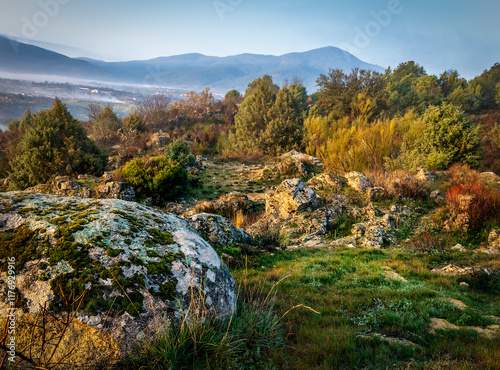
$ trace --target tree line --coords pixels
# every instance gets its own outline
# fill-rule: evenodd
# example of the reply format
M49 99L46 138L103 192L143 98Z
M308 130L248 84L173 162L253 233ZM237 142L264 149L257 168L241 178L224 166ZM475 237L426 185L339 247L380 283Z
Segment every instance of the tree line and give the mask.
M165 95L155 95L143 101L125 118L118 118L111 106L92 104L87 107L88 121L82 123L74 119L60 100L56 99L53 108L32 114L28 109L21 119L10 122L7 131L0 133L0 177L9 177L11 189L21 189L44 182L57 175L100 174L108 167L108 156L118 156L122 163L154 153L148 143L153 135L163 132L172 141L178 138L185 140L193 153L239 157L251 154L278 156L292 149L306 152L321 158L330 172L341 173L345 171L378 169L387 170L427 168L444 169L457 162L478 168L489 151L499 151L500 129L498 122L480 127L478 117L495 114L499 110L500 90L500 63L468 82L453 70L443 72L440 76L428 75L423 67L413 62L407 62L381 73L356 68L347 73L338 69L331 69L328 74L322 74L317 78L318 92L309 95L299 79L278 87L268 75L260 77L250 83L243 95L235 90L228 92L223 100L216 100L208 88L198 93L190 91L185 100L174 103ZM488 160L489 170L500 171L500 160ZM488 151L482 143L483 137L488 135Z

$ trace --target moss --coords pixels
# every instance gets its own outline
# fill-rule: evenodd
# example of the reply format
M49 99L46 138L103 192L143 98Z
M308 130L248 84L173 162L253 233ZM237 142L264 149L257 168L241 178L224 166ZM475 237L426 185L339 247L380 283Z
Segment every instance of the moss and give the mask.
M120 210L111 210L110 212L118 215L125 219L132 225L138 228L141 228L145 226L141 221L139 221L137 217L127 214L127 213Z
M142 265L143 267L144 263L143 260L134 255L130 255L128 258L129 261L133 264L138 265Z
M136 317L139 313L143 311L143 296L139 293L134 292L128 294L125 296L118 296L108 302L107 309L116 309L119 313L128 312L132 317Z
M153 220L157 223L162 224L164 223L164 221L158 218L154 218Z
M98 212L94 210L86 210L82 212L73 212L70 217L73 221L83 219L88 219L89 216L92 215L98 214Z
M25 226L23 226L11 232L4 232L0 233L0 261L6 261L7 258L14 257L16 270L19 271L23 268L26 262L31 260L41 258L41 252L47 245L47 241L38 240L38 230L34 231ZM6 271L7 267L7 263L2 263L2 271Z
M52 218L54 219L49 219L48 222L54 225L59 226L57 225L62 225L68 223L67 218L66 216L59 216L61 217Z
M83 204L79 204L76 206L75 207L77 210L82 211L88 210L94 203L90 204L89 204L81 203Z
M160 257L158 253L157 252L157 251L150 249L146 251L147 256L152 258L159 257Z
M139 230L136 226L132 225L130 227L130 231L134 233L140 232L139 231Z
M125 244L130 245L132 241L130 240L132 239L126 238L124 241Z
M125 261L121 260L119 261L118 261L116 265L120 267L122 266L129 267L132 265L129 261Z
M54 235L57 238L65 238L69 240L73 240L73 234L84 229L82 225L83 224L85 224L86 220L80 220L76 222L72 222L64 224L58 228Z
M160 291L158 295L167 300L173 301L175 299L176 293L176 287L177 283L175 282L170 282L162 284L161 284L159 288Z
M112 234L108 231L103 231L102 233L104 237L108 237Z
M173 243L173 235L169 232L162 232L157 229L151 228L146 230L152 238L153 242L156 244L164 245L168 245Z
M37 213L36 210L36 209L29 207L24 207L22 208L17 210L16 212L21 215L25 215L29 213Z
M2 203L2 208L3 206L2 212L6 212L4 213L10 212L14 210L14 207L12 205L8 204Z
M110 247L109 246L106 250L106 255L108 255L110 257L116 257L125 251L122 249L114 249Z
M159 275L161 274L167 276L172 276L171 267L173 261L177 259L180 260L186 257L183 253L174 253L170 252L165 255L158 261L154 262L150 262L146 265L149 274L154 275Z
M106 244L104 241L103 237L101 235L97 235L87 241L86 248L95 247L106 248Z

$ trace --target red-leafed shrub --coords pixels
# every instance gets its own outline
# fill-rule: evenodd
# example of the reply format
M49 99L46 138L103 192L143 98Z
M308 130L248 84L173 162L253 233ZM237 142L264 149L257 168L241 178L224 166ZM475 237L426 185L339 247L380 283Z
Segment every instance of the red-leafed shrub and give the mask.
M447 191L446 200L448 206L450 219L453 221L453 226L458 229L467 232L478 232L490 223L500 223L500 191L488 188L479 178L478 173L461 166L453 169L451 172L452 177L451 184Z

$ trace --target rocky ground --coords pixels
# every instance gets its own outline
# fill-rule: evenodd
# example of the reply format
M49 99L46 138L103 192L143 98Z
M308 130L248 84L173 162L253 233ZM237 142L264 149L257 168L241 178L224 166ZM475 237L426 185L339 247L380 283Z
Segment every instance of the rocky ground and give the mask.
M207 158L198 158L198 166L191 171L198 179L198 186L183 198L162 208L151 207L151 200L136 198L133 188L107 173L102 177L56 178L52 183L14 193L2 193L0 200L0 227L3 259L16 248L25 248L15 256L20 273L20 288L27 314L34 318L45 302L56 302L58 285L70 285L88 293L78 312L77 320L117 340L124 337L125 330L135 338L143 337L157 319L157 311L167 311L170 306L189 307L191 298L189 287L195 285L201 288L207 307L220 314L230 313L236 301L234 281L221 259L231 266L241 266L242 251L274 254L275 249L290 253L310 249L389 250L415 248L417 236L425 236L428 229L440 227L444 230L466 229L471 221L465 212L446 216L439 226L435 216L444 209L448 173L433 173L423 170L416 174L392 175L382 179L354 171L340 176L326 173L319 159L291 151L281 158L265 164L246 164ZM425 253L440 253L441 248L468 255L471 262L466 266L449 259L428 273L457 277L457 282L465 288L469 276L484 274L494 276L500 274L500 230L494 228L480 244L458 244L459 239L448 239L453 245L424 245ZM498 315L490 315L489 326L458 326L440 317L430 319L429 334L441 330L472 329L489 338L498 338L500 331ZM382 275L387 279L402 284L414 284L396 270L385 266ZM375 335L383 340L405 345L414 343L407 338L372 332L362 337L367 340ZM500 189L500 178L492 173L479 174L490 187ZM468 312L468 305L455 298L446 297L448 303ZM104 307L111 297L116 304ZM464 210L471 200L463 198ZM113 284L114 274L120 284ZM111 308L117 315L108 315ZM115 344L109 351L117 351Z

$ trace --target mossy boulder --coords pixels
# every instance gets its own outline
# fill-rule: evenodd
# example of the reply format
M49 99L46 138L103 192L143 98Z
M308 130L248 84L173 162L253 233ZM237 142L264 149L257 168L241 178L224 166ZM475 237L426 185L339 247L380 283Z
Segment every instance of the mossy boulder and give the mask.
M0 193L0 264L2 268L0 280L7 280L7 259L14 257L19 295L25 314L35 317L44 305L52 312L62 314L65 309L65 298L78 302L76 321L101 330L116 340L128 342L148 336L187 312L194 299L199 307L220 316L233 313L236 301L235 284L229 271L210 244L183 220L171 214L131 202L114 199L88 199L16 192ZM0 316L4 317L8 307L5 294L0 299Z

